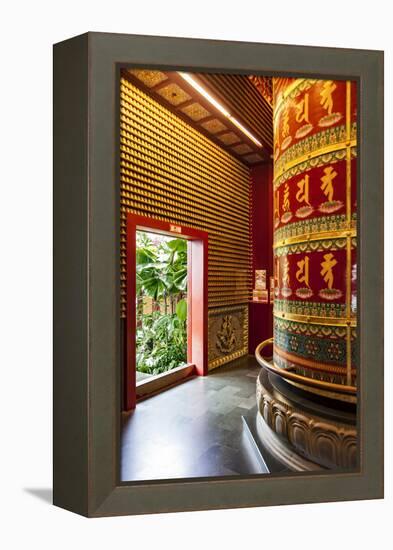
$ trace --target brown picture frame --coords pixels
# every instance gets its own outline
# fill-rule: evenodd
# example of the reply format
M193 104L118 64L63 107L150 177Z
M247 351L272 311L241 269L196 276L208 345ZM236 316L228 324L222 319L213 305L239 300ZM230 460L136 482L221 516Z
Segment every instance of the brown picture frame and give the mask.
M383 52L373 51L99 33L88 33L54 45L54 408L53 419L54 441L54 504L77 513L90 517L347 500L383 498L383 120ZM358 397L359 401L360 467L357 472L304 473L284 475L171 480L119 483L119 454L121 386L120 351L123 345L120 328L119 255L118 137L118 74L123 66L244 74L260 74L357 80L358 86L359 126L358 194L359 198L359 306L358 310L360 367Z

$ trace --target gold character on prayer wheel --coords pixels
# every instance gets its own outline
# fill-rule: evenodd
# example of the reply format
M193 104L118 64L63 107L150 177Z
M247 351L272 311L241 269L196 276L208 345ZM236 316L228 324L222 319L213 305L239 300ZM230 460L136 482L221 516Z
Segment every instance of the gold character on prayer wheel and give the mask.
M309 257L305 255L304 259L297 262L298 270L296 273L296 278L300 283L304 282L308 288L310 288L309 283Z
M325 282L327 283L328 289L332 289L334 280L333 269L338 263L333 254L329 253L324 255L324 260L321 264L322 269L320 273L323 277Z

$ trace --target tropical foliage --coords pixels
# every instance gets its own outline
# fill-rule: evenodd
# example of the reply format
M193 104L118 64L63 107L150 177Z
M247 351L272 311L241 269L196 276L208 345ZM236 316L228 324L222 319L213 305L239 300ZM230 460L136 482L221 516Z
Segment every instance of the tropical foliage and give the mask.
M154 236L145 232L137 232L136 266L137 316L136 351L136 367L138 371L153 374L158 374L184 364L187 358L187 303L186 299L187 285L187 242L183 239L170 239ZM147 299L151 305L150 311L146 313L146 303Z

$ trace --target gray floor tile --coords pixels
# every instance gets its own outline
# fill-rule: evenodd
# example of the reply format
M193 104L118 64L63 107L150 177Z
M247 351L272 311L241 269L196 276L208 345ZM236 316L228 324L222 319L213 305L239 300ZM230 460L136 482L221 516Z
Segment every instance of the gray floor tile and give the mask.
M194 477L203 477L263 473L252 459L247 445L244 440L242 415L255 405L255 383L259 369L254 359L246 357L235 361L224 367L217 369L205 377L197 377L139 403L135 411L123 417L121 465L121 477L123 481L131 480L168 479Z

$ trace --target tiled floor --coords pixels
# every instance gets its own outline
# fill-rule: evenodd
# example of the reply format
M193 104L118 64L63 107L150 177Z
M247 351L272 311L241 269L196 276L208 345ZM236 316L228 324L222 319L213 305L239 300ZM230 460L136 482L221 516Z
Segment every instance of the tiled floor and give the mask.
M121 481L216 476L265 473L256 459L243 429L242 418L255 404L256 379L259 369L254 357L245 357L214 371L206 377L195 377L164 392L138 403L136 410L124 417L122 433L122 448Z

